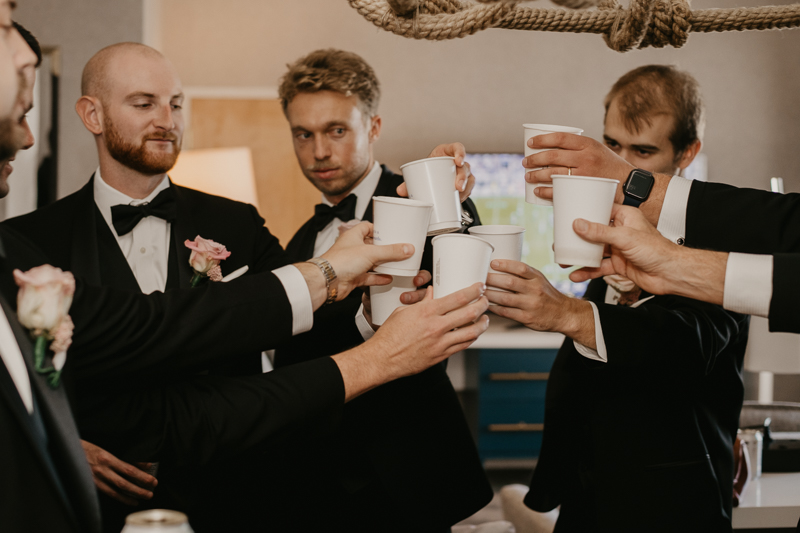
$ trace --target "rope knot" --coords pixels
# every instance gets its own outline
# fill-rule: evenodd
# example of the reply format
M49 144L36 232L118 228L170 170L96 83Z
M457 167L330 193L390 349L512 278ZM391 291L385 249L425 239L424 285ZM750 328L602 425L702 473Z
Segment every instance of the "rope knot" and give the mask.
M692 13L687 0L632 0L628 9L623 9L617 0L602 0L598 6L599 10L613 12L613 22L604 37L609 47L620 52L626 52L634 48L661 47L668 45L678 48L684 45L691 30L691 21Z

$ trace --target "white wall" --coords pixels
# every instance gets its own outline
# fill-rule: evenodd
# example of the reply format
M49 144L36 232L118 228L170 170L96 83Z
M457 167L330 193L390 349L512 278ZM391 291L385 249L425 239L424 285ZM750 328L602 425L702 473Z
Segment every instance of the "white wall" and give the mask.
M86 182L97 165L96 149L93 138L85 129L75 113L74 106L80 95L80 79L83 67L92 55L104 47L122 41L142 41L143 0L20 0L13 17L32 32L43 46L57 46L61 49L62 69L59 117L60 123L58 172L59 176L58 195L62 197L78 189ZM11 176L11 188L15 178Z

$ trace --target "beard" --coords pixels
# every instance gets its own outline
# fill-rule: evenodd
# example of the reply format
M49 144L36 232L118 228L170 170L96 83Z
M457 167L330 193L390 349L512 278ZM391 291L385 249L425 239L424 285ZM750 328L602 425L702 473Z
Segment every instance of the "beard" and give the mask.
M12 158L22 147L25 141L25 132L18 122L10 117L0 121L0 160L5 162Z
M178 137L172 133L153 133L146 136L137 144L124 139L109 118L104 116L104 128L106 135L106 146L111 156L126 167L146 175L155 175L165 173L172 169L179 155L181 147ZM170 152L150 151L146 144L148 139L158 139L169 140L173 142L173 150Z

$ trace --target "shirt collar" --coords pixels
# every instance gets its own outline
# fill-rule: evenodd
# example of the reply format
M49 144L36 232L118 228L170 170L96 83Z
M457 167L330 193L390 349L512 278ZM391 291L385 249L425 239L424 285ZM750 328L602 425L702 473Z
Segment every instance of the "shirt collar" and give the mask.
M95 172L95 178L93 184L93 190L95 202L103 217L112 229L113 225L111 207L117 205L138 205L152 201L160 192L170 187L171 184L169 179L163 179L159 185L144 199L134 199L108 185L102 178L99 166Z
M375 161L371 169L364 178L350 193L355 194L357 198L357 202L355 212L355 218L361 220L365 213L379 182L382 173L382 169L379 163ZM323 194L322 201L325 205L334 206L333 205Z

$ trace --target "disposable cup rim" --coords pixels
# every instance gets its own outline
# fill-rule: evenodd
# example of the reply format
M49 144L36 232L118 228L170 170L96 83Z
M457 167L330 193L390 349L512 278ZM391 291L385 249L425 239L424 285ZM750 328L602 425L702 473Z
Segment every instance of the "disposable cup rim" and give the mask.
M606 178L594 177L587 176L569 175L552 175L551 179L561 178L574 179L586 180L593 181L610 182L619 183L619 180Z
M514 235L525 232L526 228L520 226L512 225L482 225L480 226L473 226L468 229L470 235ZM513 228L518 231L508 231L503 233L499 233L481 232L481 230L488 228ZM475 233L472 233L474 229Z
M566 126L559 125L541 124L523 124L523 129L535 129L544 131L553 132L574 133L574 130L578 130L582 134L585 130L581 128Z
M406 167L413 165L418 164L425 162L440 160L448 160L455 161L454 157L444 156L440 156L438 157L434 157L421 159L406 163L400 166L400 170L402 170Z
M372 196L373 201L377 201L399 205L404 205L412 207L433 207L433 204L428 202L424 202L407 198L401 198L382 196Z
M496 247L484 239L478 238L480 237L465 234L455 233L451 233L449 234L445 234L439 235L433 238L431 242L433 243L437 240L443 238L462 238L478 240L482 243L487 244L491 249L493 253Z

